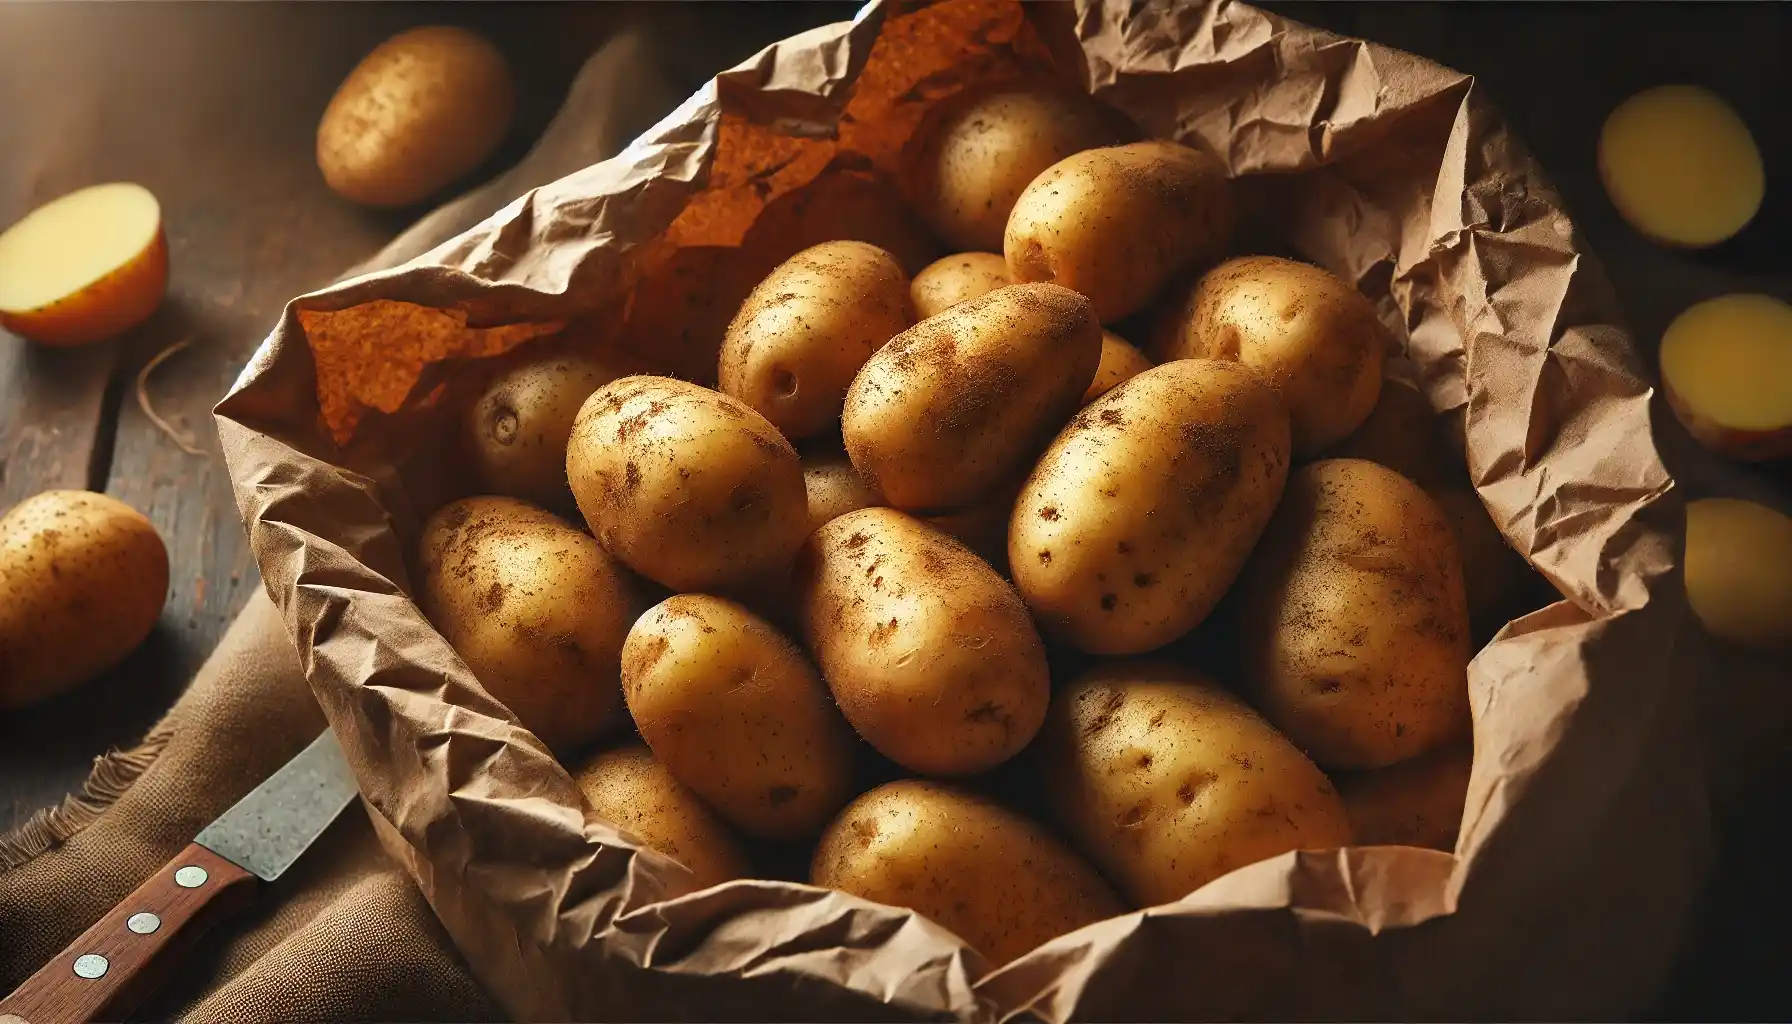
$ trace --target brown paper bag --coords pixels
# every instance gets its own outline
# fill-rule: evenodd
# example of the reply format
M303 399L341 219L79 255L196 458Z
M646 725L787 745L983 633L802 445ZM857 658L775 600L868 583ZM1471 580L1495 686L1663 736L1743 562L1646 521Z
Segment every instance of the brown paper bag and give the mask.
M296 299L218 410L220 433L255 554L390 851L408 868L483 982L521 1019L637 1019L1615 1017L1641 1008L1661 981L1711 843L1693 697L1710 661L1692 638L1678 583L1681 503L1651 441L1648 381L1603 279L1548 182L1471 79L1403 53L1310 29L1238 4L946 0L928 7L872 3L855 20L792 37L718 77L618 156L531 192L465 233L409 262ZM779 258L842 232L882 243L913 264L936 251L891 199L901 150L926 109L973 82L1037 74L1078 80L1158 134L1211 150L1227 164L1265 237L1358 283L1397 335L1435 409L1461 421L1469 472L1495 523L1564 598L1505 627L1469 668L1477 756L1456 854L1392 847L1288 854L1232 873L1175 903L1085 928L986 976L978 955L916 915L787 881L745 881L693 894L685 870L588 815L566 772L482 688L409 599L406 557L421 515L459 492L448 415L478 384L491 356L549 335L627 350L663 370L704 378L733 304Z

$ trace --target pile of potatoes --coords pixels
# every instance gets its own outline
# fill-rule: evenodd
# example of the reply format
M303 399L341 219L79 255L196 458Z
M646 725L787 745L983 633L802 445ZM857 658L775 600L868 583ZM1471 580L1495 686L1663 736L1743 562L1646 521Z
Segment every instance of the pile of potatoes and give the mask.
M713 388L565 354L527 359L499 376L467 418L472 460L490 492L437 510L420 539L419 604L487 689L570 765L593 810L686 865L700 887L765 871L765 851L802 851L809 882L924 913L1000 965L1053 937L1124 911L1177 900L1230 870L1286 852L1390 841L1453 849L1472 755L1466 673L1473 617L1496 612L1523 567L1488 520L1418 390L1383 383L1390 338L1366 298L1327 270L1274 256L1228 256L1233 216L1224 166L1196 148L1139 138L1125 118L1080 93L991 89L942 105L911 150L910 202L935 235L964 249L909 277L896 255L863 241L831 241L797 252L752 289L722 339ZM1197 662L1185 640L1212 620L1237 667Z

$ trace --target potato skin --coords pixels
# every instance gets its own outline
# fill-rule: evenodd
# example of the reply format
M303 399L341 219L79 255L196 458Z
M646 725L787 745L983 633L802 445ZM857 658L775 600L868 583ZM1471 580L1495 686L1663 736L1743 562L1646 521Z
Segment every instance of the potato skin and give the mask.
M1420 757L1372 771L1339 775L1335 782L1349 814L1356 845L1407 845L1453 852L1458 839L1473 759L1473 743L1461 743L1442 748Z
M800 553L794 575L798 613L806 641L848 722L878 751L912 771L934 775L961 775L983 771L1010 758L1031 740L1043 718L1050 691L1044 647L1023 604L1004 580L965 546L914 518L892 509L873 507L838 517L813 533Z
M1143 308L1166 283L1220 257L1231 231L1232 214L1225 170L1214 157L1174 142L1154 140L1081 152L1056 163L1030 183L1013 206L1002 244L1010 280L1017 283L1049 281L1087 295L1101 323L1111 323Z
M1466 467L1452 454L1443 439L1438 420L1425 396L1414 385L1398 379L1384 380L1376 402L1366 419L1350 434L1327 451L1325 457L1363 459L1393 469L1431 493L1448 486L1467 483Z
M864 508L882 506L883 498L862 479L845 455L806 456L802 459L810 532L841 515Z
M1087 405L1126 381L1152 367L1154 363L1139 350L1113 333L1104 329L1102 333L1102 345L1101 356L1095 377L1084 393L1082 404Z
M1007 85L966 91L934 107L917 131L919 143L911 154L904 178L912 205L936 235L958 249L993 252L1001 249L1004 229L1016 200L1038 175L1061 160L1080 151L1131 141L1139 136L1138 129L1121 112L1085 94L1061 87Z
M147 637L161 615L168 587L169 565L164 543L150 520L126 504L101 493L54 489L29 497L0 517L0 709L24 706L69 690L122 660Z
M678 782L643 744L631 743L597 755L575 770L574 781L595 814L640 839L647 847L675 859L692 872L695 891L750 875L748 860L726 825L691 791Z
M1528 573L1527 562L1507 543L1469 482L1466 468L1445 442L1437 419L1423 395L1413 386L1397 379L1385 380L1376 404L1368 419L1326 455L1330 458L1362 458L1394 470L1426 489L1450 521L1458 545L1470 622L1476 635L1482 635L1499 624Z
M567 475L580 511L603 547L639 573L677 592L743 589L785 570L808 529L807 504L800 461L794 448L773 425L738 400L683 381L663 377L634 376L617 379L591 395L580 410L568 444Z
M575 417L589 394L625 373L619 365L593 355L553 353L520 361L497 374L468 412L466 425L475 476L484 491L523 499L548 509L572 509L572 499L566 480L566 450Z
M1292 418L1295 457L1309 458L1348 436L1372 413L1381 389L1388 335L1368 300L1345 280L1317 266L1272 256L1250 256L1231 259L1204 275L1191 294L1171 351L1160 357L1236 359L1261 371L1283 390Z
M1164 645L1199 625L1231 585L1273 513L1289 468L1287 416L1278 393L1250 368L1219 361L1187 360L1163 364L1141 373L1080 412L1040 458L1015 505L1009 529L1008 553L1013 582L1046 631L1084 651L1103 654L1139 653Z
M1282 503L1240 580L1239 638L1246 668L1246 697L1318 763L1331 769L1371 769L1403 761L1466 735L1470 722L1466 678L1469 642L1466 602L1456 544L1443 511L1421 488L1392 470L1363 460L1339 459L1313 463L1291 475Z
M985 252L965 252L944 257L930 264L914 277L910 285L910 293L916 317L922 319L936 315L955 305L1010 284L1002 255Z
M663 601L637 619L622 649L622 685L626 704L644 740L671 773L740 830L765 838L791 840L816 835L852 793L853 737L818 673L794 643L735 601L687 593Z
M1311 761L1240 700L1196 672L1165 660L1129 659L1097 664L1055 695L1036 749L1047 800L1060 827L1134 905L1147 907L1176 901L1231 870L1292 850L1336 848L1351 843L1350 821L1332 784Z
M981 953L993 970L1052 939L1126 910L1096 871L1042 827L986 799L948 786L921 780L899 780L866 793L847 807L825 833L812 856L811 883L888 905L910 908L954 933Z
M779 265L752 291L725 333L719 357L718 388L756 410L793 441L823 433L837 422L847 388L867 358L914 321L907 278L894 256L872 245L855 241L833 241L807 248Z
M940 512L968 507L1019 477L1071 414L1093 377L1100 360L1100 330L1084 297L1053 284L1009 286L955 306L904 331L868 360L848 391L841 422L845 447L856 469L895 508Z
M317 128L316 161L329 187L347 199L370 206L406 206L426 198L476 168L509 133L516 92L504 56L481 36L455 26L425 26L401 33L380 44L349 73L332 98Z
M564 750L602 738L620 723L622 706L618 669L622 644L641 604L634 581L594 540L568 522L526 502L501 496L478 496L452 502L428 518L419 541L418 605L490 694L505 705L551 749Z

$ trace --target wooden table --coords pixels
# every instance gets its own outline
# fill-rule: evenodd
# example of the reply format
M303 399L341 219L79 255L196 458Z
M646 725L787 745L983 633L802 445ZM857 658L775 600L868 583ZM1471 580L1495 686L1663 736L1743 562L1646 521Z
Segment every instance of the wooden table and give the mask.
M480 27L516 58L523 98L514 139L474 180L516 159L551 114L578 64L616 23L629 18L679 18L693 45L667 55L693 83L781 34L850 15L851 5L705 6L141 4L0 3L0 225L64 191L97 181L127 179L147 184L163 201L173 264L169 301L150 323L117 342L67 353L38 350L0 332L0 510L46 487L103 488L147 513L167 540L174 574L161 625L140 651L108 676L44 706L0 716L0 830L78 787L93 755L137 741L185 685L258 581L213 437L209 411L290 297L318 286L376 250L421 211L365 212L337 199L323 185L311 157L316 119L341 76L382 37L409 25L447 21ZM1712 83L1773 132L1761 140L1774 161L1785 155L1789 9L1783 6L1334 4L1270 2L1265 6L1315 24L1397 45L1476 75L1551 172L1618 287L1638 337L1650 342L1676 312L1700 298L1743 287L1788 293L1784 265L1716 266L1644 244L1617 219L1598 186L1591 155L1600 120L1635 88L1678 78ZM1783 926L1792 892L1771 851L1786 848L1792 804L1784 777L1764 786L1754 808L1726 824L1726 861L1664 1014L1695 1017L1786 1014L1792 1004L1773 984L1789 953ZM137 400L137 374L153 356L181 340L191 344L159 366L144 387L155 407L206 454L192 455L146 417ZM1739 486L1784 501L1783 487L1746 475Z

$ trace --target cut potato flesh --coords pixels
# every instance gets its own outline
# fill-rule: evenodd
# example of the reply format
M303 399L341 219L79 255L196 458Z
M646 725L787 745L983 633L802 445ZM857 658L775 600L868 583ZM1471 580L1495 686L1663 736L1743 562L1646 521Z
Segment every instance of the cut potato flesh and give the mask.
M1679 419L1700 442L1720 454L1742 459L1770 459L1792 454L1792 306L1768 295L1735 294L1700 302L1681 313L1664 333L1660 350L1661 373L1667 399Z
M1687 532L1684 575L1689 604L1709 634L1746 647L1780 650L1792 645L1792 519L1770 508L1740 499L1712 498L1690 502L1687 509Z
M79 345L110 338L146 320L160 303L166 287L168 270L166 245L162 230L159 203L147 189L132 183L110 183L78 190L41 206L0 235L0 326L41 344L57 346Z
M1715 245L1738 233L1756 214L1765 194L1765 173L1760 153L1745 123L1723 99L1703 88L1676 85L1654 88L1634 96L1615 109L1604 124L1599 146L1599 167L1606 190L1620 214L1640 232L1665 244L1693 248Z

